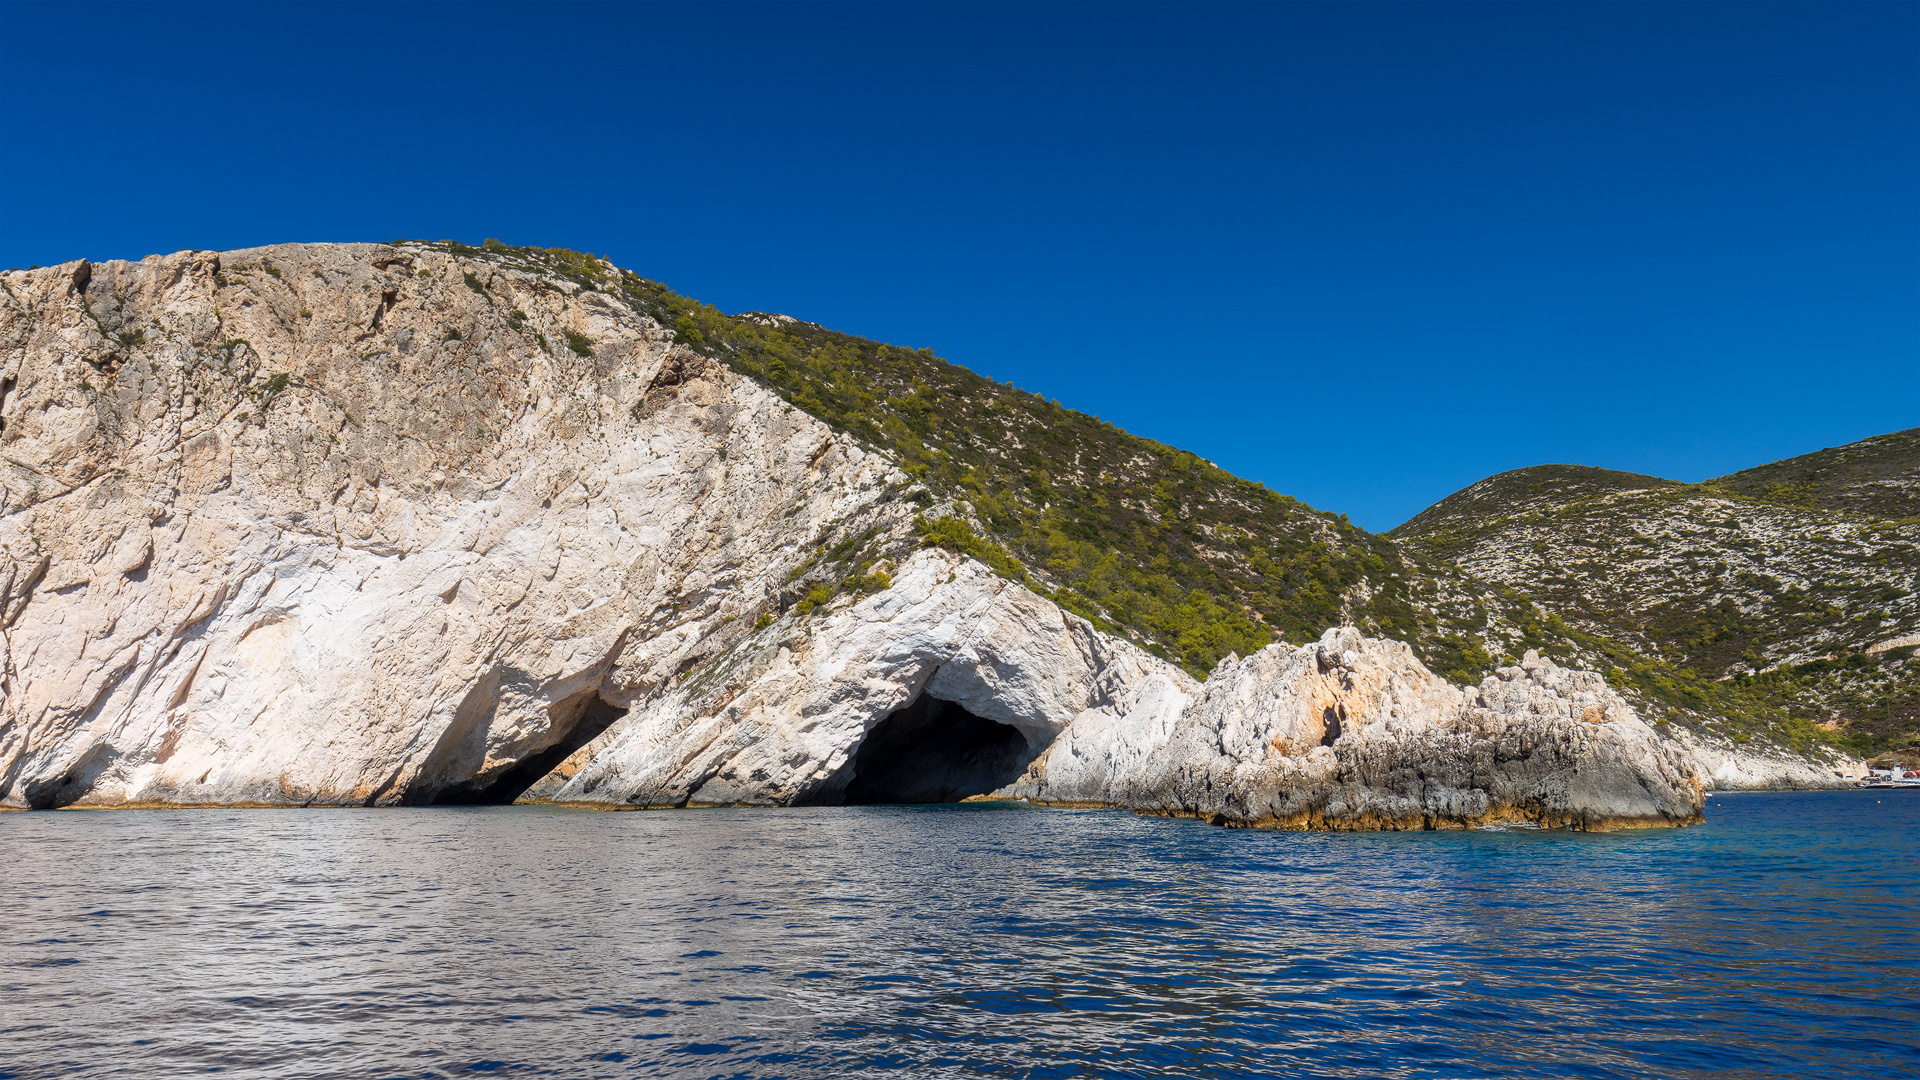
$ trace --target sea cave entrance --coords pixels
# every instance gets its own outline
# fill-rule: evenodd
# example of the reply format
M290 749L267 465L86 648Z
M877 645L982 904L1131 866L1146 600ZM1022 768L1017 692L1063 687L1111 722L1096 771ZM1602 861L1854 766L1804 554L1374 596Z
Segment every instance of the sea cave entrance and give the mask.
M922 694L911 704L889 715L867 734L856 752L853 778L843 792L846 805L948 803L993 791L1016 780L1036 754L1023 735L1014 727L977 716L956 703Z
M514 802L576 751L604 732L628 711L603 701L596 690L586 690L557 703L549 709L556 728L564 732L552 746L531 754L487 780L468 779L420 795L407 801L432 805L507 805Z

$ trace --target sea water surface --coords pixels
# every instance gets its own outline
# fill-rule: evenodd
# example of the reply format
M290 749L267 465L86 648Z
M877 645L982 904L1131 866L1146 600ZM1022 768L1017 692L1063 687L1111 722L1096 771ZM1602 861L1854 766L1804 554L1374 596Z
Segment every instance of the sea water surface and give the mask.
M919 1077L1887 1077L1920 1075L1920 892L1915 880L1920 791L1721 795L1701 827L1594 835L1533 831L1334 835L1224 830L1190 822L1008 805L609 813L543 808L57 812L0 814L0 1078L71 1076L418 1077L823 1077L858 1072Z

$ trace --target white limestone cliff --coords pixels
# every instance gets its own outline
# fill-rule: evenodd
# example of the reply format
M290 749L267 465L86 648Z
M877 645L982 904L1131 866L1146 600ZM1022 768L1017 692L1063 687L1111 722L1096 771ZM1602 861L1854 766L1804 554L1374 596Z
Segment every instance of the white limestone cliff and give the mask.
M1686 754L1707 790L1807 790L1852 787L1867 776L1866 762L1836 750L1799 755L1766 746L1738 745L1726 739L1710 737L1683 730L1674 733L1673 743Z
M681 663L766 607L778 584L829 522L866 514L880 527L908 520L908 507L886 503L891 467L761 388L687 352L605 295L428 251L369 245L290 246L8 274L0 321L4 471L5 699L0 719L0 799L9 805L400 802L478 792L532 755L561 748L587 723L672 680ZM591 340L589 356L559 344L569 331Z
M553 797L557 800L647 806L839 802L864 735L924 693L1015 731L1030 752L1037 753L1084 711L1109 706L1149 677L1195 686L1183 672L1113 637L973 561L941 551L921 551L899 566L890 589L822 617L786 619L716 660L680 687L654 700L592 752Z

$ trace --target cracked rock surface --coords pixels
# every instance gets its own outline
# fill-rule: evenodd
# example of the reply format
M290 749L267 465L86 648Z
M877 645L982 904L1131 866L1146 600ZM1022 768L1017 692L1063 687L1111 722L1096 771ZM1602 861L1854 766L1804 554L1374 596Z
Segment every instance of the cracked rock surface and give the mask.
M1081 715L1005 795L1064 804L1113 805L1231 825L1349 830L1455 828L1516 822L1597 829L1650 824L1685 824L1698 820L1703 798L1688 755L1662 739L1595 673L1564 669L1530 651L1519 667L1504 668L1475 688L1455 688L1426 670L1403 642L1366 638L1351 628L1335 628L1312 646L1271 645L1243 660L1228 660L1196 692L1169 685L1143 685L1133 699Z
M758 386L674 347L656 328L602 295L536 277L490 271L482 293L451 255L375 245L290 245L244 252L193 253L92 267L83 291L71 266L9 275L0 324L4 363L6 694L0 730L0 799L11 805L426 802L481 791L530 755L560 747L598 705L621 710L671 680L684 660L762 609L826 523L864 513L881 525L909 516L882 504L891 468ZM668 364L677 372L666 398L648 392ZM591 340L591 356L560 344L569 331Z

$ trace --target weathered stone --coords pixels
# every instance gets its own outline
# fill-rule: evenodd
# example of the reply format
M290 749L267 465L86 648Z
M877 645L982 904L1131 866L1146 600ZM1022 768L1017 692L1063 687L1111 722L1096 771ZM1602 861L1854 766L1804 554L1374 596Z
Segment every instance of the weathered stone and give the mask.
M891 588L824 617L790 617L700 668L684 684L646 704L601 744L588 749L553 799L623 805L839 803L853 776L850 764L865 734L924 693L1016 731L1036 753L1085 710L1109 705L1149 675L1193 685L1186 675L966 558L924 550L897 567Z
M1156 686L1123 706L1084 713L1005 795L1053 803L1118 805L1223 824L1282 828L1395 829L1455 828L1518 821L1589 829L1697 821L1702 801L1690 761L1657 735L1594 673L1562 669L1530 652L1520 668L1506 668L1476 689L1458 689L1428 672L1401 642L1365 638L1350 628L1335 628L1311 646L1272 645L1233 665L1223 664L1190 699Z
M831 523L857 517L873 529L904 528L912 507L889 500L890 466L754 384L672 345L659 328L606 296L430 251L371 245L291 245L96 265L87 298L66 291L73 266L7 275L0 308L5 404L6 687L0 723L0 800L9 805L394 802L479 797L519 763L581 735L580 727L672 683L683 662L741 636ZM112 377L88 361L118 350L129 358ZM593 340L591 357L559 344L570 329ZM487 274L485 295L465 285L465 273ZM670 365L677 374L665 394L656 376ZM107 332L145 338L129 348Z

